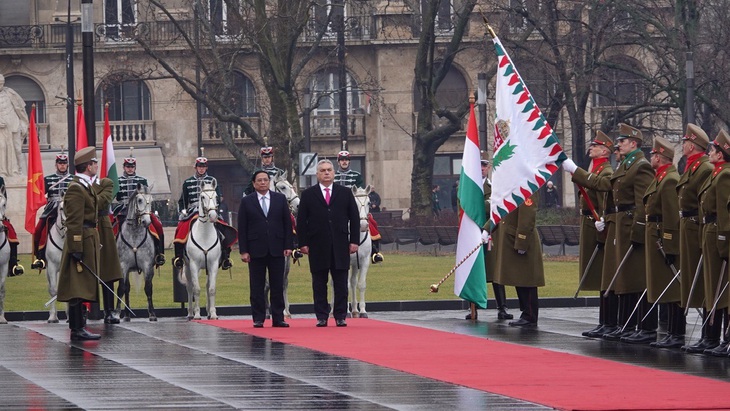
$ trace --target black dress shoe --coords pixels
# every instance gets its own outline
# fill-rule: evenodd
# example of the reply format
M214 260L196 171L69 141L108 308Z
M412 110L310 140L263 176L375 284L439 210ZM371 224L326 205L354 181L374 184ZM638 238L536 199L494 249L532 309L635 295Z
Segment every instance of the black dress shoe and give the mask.
M670 334L666 334L663 338L657 341L653 342L649 344L652 347L657 347L658 344L663 343L672 336Z
M622 332L620 327L617 326L615 330L609 333L603 334L601 337L602 339L610 341L620 341L621 338L628 337L634 334L637 331L633 329L627 329Z
M339 327L346 327L347 325L346 321L343 319L339 319L341 320L336 320L336 326Z
M686 345L681 348L684 351L688 353L702 353L708 349L712 349L720 345L719 339L700 339L697 343L690 345Z
M104 320L104 324L119 324L120 322L119 318L118 318L111 314L109 314L105 316Z
M727 356L727 352L728 344L727 342L721 342L717 347L703 351L703 354L711 356L719 357L723 357Z
M654 344L649 344L657 348L679 348L684 346L685 340L684 336L677 335L673 335L669 334L667 338Z
M532 328L537 327L537 322L530 321L523 318L508 323L509 326L527 328Z
M619 341L632 344L648 344L656 341L657 337L656 331L639 330L630 336L626 337L622 337Z
M263 321L254 321L253 326L255 328L263 328L264 326L264 325Z
M327 327L327 320L325 319L323 320L318 320L316 324L316 327Z
M88 331L84 328L79 328L81 329L71 330L71 340L73 341L94 340L98 340L102 337L98 334L95 334Z
M471 320L472 318L472 317L471 313L470 313L465 316L466 321L467 320ZM475 317L474 318L475 320L478 319L478 313L475 313Z
M511 314L507 312L506 308L502 307L504 308L498 309L498 314L497 318L500 320L510 320L514 318L515 317Z
M291 326L286 322L282 320L283 321L276 321L272 323L272 327L287 328Z
M609 334L615 332L619 328L618 326L604 325L593 331L587 331L581 334L590 338L601 338L605 334Z
M603 325L599 324L592 329L587 331L582 332L581 335L584 336L589 337L593 337L597 331L602 329L603 327Z

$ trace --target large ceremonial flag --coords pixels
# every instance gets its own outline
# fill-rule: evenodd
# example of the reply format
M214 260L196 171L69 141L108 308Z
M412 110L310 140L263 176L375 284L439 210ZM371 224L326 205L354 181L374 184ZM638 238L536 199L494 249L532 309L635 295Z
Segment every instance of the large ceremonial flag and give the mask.
M482 246L481 229L487 221L481 172L479 140L473 103L471 104L462 162L458 191L458 196L460 204L458 236L456 254L456 260L458 267L455 272L455 282L454 291L457 296L474 304L481 308L486 308L487 300L487 291L485 267L484 250Z
M498 70L496 74L496 110L490 220L493 228L505 215L514 210L541 187L559 167L562 162L567 158L559 144L557 136L541 112L499 39L495 35L493 39L498 61Z
M35 106L33 106L30 115L28 142L28 155L27 178L26 201L25 229L31 234L35 232L36 217L37 211L46 204L45 190L42 165L36 123Z
M113 193L114 198L119 190L119 183L114 151L111 131L108 114L108 105L106 105L104 113L104 137L101 163L100 178L109 178L114 182Z
M82 105L78 105L77 113L76 144L75 151L79 151L79 150L88 146L88 140L85 122L83 110Z

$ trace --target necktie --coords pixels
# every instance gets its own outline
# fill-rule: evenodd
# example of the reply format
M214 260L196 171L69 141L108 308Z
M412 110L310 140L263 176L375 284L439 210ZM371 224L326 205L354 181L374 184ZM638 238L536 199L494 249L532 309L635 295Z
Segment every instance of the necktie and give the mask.
M329 205L330 201L330 188L324 188L325 192L325 200L327 205Z
M267 215L268 217L268 211L267 202L266 204L267 197L265 196L264 195L261 199L261 203L262 209L266 217Z

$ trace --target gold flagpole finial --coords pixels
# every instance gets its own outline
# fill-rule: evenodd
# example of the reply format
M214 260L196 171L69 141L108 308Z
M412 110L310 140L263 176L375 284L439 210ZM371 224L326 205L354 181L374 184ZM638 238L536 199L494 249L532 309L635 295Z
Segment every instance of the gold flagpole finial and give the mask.
M487 31L491 37L493 39L497 37L496 34L493 29L488 22L487 18L486 17L483 12L484 11L480 11L480 16L481 14L484 23L486 27Z
M264 142L264 146L267 147L269 146L268 141L268 136L264 136L263 138Z
M471 92L469 96L469 102L470 104L474 104L476 100L475 97L474 92Z

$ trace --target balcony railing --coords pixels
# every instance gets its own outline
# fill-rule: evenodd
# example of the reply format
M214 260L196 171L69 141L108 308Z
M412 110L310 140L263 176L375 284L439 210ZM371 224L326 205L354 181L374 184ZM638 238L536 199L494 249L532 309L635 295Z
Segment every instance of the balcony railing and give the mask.
M49 123L37 123L37 129L40 149L46 149L50 148L50 138ZM26 152L28 148L28 141L27 137L23 139L22 148Z
M374 38L375 29L373 16L368 15L345 16L345 25L344 34L346 40L369 40ZM323 28L322 25L323 23L315 19L311 19L302 34L302 41L314 41ZM335 40L337 33L333 28L333 24L331 21L325 29L323 40Z
M123 147L127 145L135 146L154 145L156 144L155 120L134 120L132 121L110 121L110 125L113 144L118 147ZM104 136L104 122L96 122L96 136Z
M223 144L221 136L225 129L233 137L233 141L238 143L243 142L246 137L246 135L241 126L231 123L222 123L215 119L211 118L204 118L202 121L202 139L204 144ZM261 121L260 117L247 117L243 119L248 122L255 131L259 134L261 133Z
M311 117L311 136L314 140L318 138L323 139L336 137L340 138L340 117L338 114L334 115L323 115L319 114ZM348 138L365 138L365 114L348 114L347 118L348 124Z

